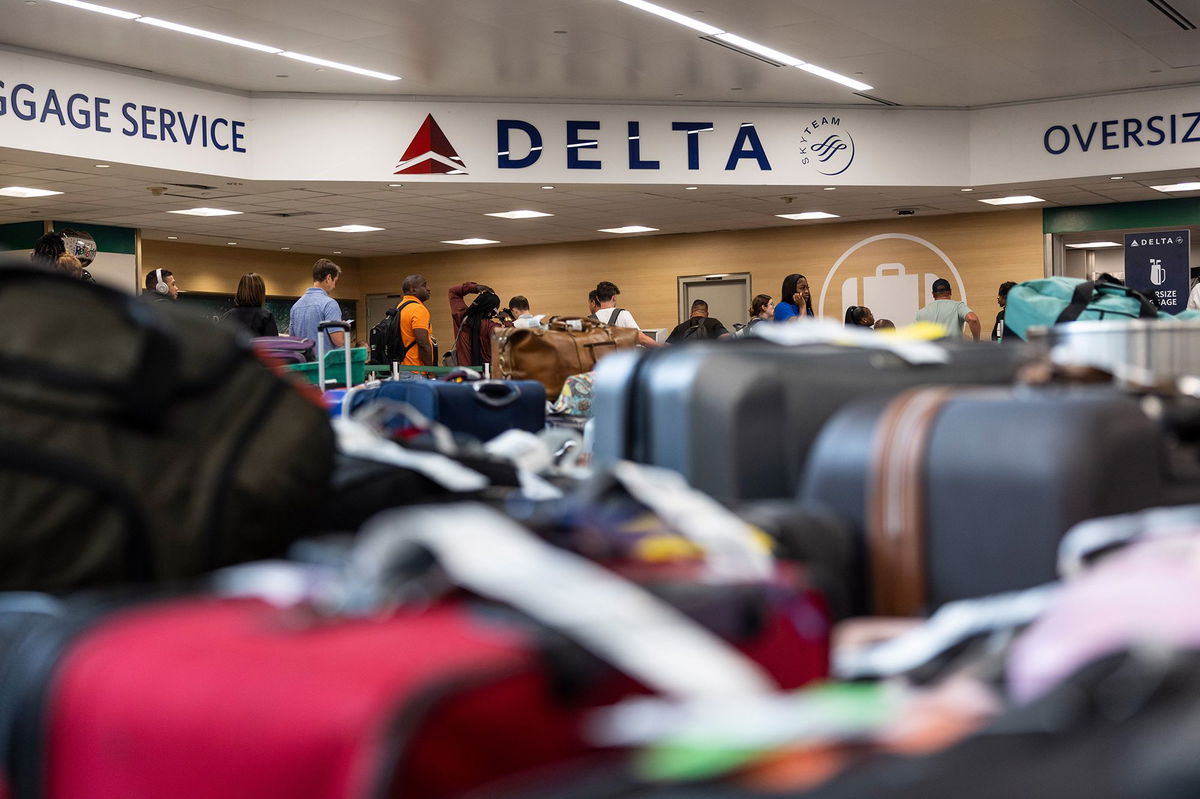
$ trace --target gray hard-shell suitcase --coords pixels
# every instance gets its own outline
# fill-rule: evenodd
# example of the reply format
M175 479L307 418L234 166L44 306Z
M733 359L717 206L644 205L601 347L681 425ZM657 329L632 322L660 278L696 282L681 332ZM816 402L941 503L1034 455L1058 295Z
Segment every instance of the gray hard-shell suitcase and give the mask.
M593 405L595 420L595 461L602 464L624 459L666 467L681 473L693 486L725 502L772 498L791 498L795 493L809 448L825 422L846 403L865 396L892 396L912 386L934 384L1007 384L1033 355L1025 346L958 343L934 344L950 355L946 363L913 363L894 351L822 344L786 346L754 338L699 343L685 348L613 353L597 365Z
M866 591L856 610L899 616L933 609L949 601L1035 586L1055 579L1058 542L1072 525L1086 519L1131 511L1193 496L1200 498L1197 482L1180 486L1171 469L1166 436L1142 410L1136 399L1109 387L933 388L914 389L894 398L871 398L848 405L828 422L813 447L799 494L800 502L826 508L850 523L865 560L861 565Z

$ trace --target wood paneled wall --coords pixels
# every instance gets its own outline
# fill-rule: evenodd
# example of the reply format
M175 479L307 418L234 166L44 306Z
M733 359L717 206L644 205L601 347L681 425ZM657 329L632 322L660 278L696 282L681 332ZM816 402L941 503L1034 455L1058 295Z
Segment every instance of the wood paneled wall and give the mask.
M360 315L366 314L365 295L397 293L406 274L423 273L434 291L429 304L436 334L446 341L452 333L446 293L450 286L470 279L493 286L505 301L516 293L529 297L534 313L585 315L587 293L601 280L611 280L623 290L618 304L631 310L643 327L671 327L678 323L676 277L721 272L751 272L754 292L778 296L783 278L794 271L809 277L815 310L827 282L825 316L839 319L843 316L842 287L845 280L871 276L879 264L903 263L908 274L933 274L949 277L946 265L934 250L905 236L918 238L941 251L960 270L969 304L978 312L986 332L995 313L995 289L1006 280L1022 281L1043 276L1041 210L1026 210L833 224L811 224L756 230L658 236L518 247L504 247L360 259L332 256L345 269L335 296L359 300ZM155 241L143 241L143 272L159 267L171 269L184 290L233 293L241 275L252 270L263 275L271 295L299 295L311 284L311 268L318 255L229 248ZM851 248L873 238L847 257L832 277L831 269ZM378 320L359 320L362 332Z
M643 327L671 327L678 323L676 276L726 272L751 272L754 292L778 296L783 278L792 271L805 274L811 281L814 311L833 265L852 247L874 237L887 236L859 247L828 280L825 316L841 319L843 281L873 275L879 264L902 263L908 274L933 274L950 277L944 261L927 245L897 236L918 237L944 253L962 275L968 302L978 312L986 335L996 311L996 288L1006 280L1022 281L1043 276L1041 210L1025 210L834 224L816 224L758 230L658 236L536 246L491 248L362 259L358 283L362 294L398 293L404 277L412 272L426 275L433 293L430 302L435 334L445 341L452 334L446 291L450 286L470 279L493 286L505 301L515 293L529 297L534 313L585 315L587 293L601 280L611 280L622 289L617 304L630 309Z
M312 285L312 267L320 255L233 248L144 240L142 244L142 281L146 272L159 268L169 269L175 274L177 283L183 291L214 292L233 294L242 275L251 272L263 275L268 295L298 296ZM365 309L361 279L362 269L359 259L328 256L344 269L334 294L338 298L360 300L360 309Z

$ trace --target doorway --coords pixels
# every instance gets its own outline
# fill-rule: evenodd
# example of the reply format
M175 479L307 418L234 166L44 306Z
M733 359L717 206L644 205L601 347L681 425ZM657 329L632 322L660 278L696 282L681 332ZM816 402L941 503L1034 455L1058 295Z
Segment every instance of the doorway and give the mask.
M368 331L385 318L387 311L396 307L403 298L403 294L369 294L366 299L367 324L359 328Z
M750 273L723 273L704 275L682 276L677 278L679 305L678 309L679 323L690 317L691 304L695 300L703 300L708 303L710 317L719 320L732 332L734 323L743 323L747 320L752 297Z

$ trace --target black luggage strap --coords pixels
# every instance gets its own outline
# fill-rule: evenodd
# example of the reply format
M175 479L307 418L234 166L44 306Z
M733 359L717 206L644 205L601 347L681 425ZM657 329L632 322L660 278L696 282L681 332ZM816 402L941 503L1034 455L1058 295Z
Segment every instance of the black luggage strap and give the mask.
M1112 293L1123 293L1139 302L1138 319L1158 318L1158 310L1150 300L1142 293L1122 285L1100 281L1090 281L1080 283L1075 287L1070 303L1055 320L1055 324L1076 321L1094 299L1097 291Z

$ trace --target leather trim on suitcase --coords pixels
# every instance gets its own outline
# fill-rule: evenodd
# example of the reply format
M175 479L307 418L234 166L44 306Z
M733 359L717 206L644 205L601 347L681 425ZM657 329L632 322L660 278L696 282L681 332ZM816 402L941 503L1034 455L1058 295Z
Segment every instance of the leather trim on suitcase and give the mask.
M947 386L912 390L899 396L888 405L881 417L872 448L871 473L868 481L867 538L873 611L881 615L917 615L924 611L927 600L925 517L925 462L930 434L941 408L955 392Z

